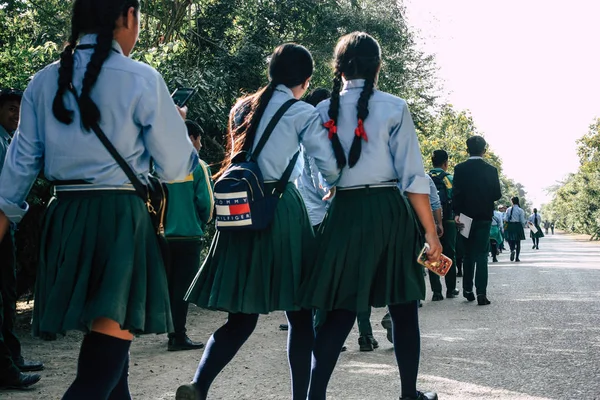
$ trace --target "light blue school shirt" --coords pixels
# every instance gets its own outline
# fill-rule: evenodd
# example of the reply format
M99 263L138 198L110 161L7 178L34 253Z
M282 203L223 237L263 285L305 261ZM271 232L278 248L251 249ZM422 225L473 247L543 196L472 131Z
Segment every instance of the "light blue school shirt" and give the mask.
M523 225L525 225L526 224L525 213L519 206L514 206L509 208L508 208L504 216L505 221L510 222L519 222Z
M0 175L2 170L8 149L11 138L11 137L4 127L0 125Z
M74 122L67 126L58 121L52 113L52 105L57 89L59 63L54 63L37 73L22 96L20 123L10 147L0 179L0 208L12 222L18 223L28 209L25 199L42 167L46 178L52 181L83 180L100 187L122 186L130 181L92 131L85 131L81 125L77 103L72 93L65 94L64 99L67 108L74 111ZM123 55L120 46L114 41L113 49L103 66L96 84L92 90L91 97L101 111L101 128L119 152L143 181L147 181L151 157L155 163L155 172L166 181L182 179L191 173L199 163L198 156L189 139L185 125L172 100L166 85L160 74L148 65L134 61ZM73 80L76 90L80 93L82 80L88 63L93 53L93 49L75 51ZM87 35L81 38L80 44L95 44L96 35Z
M312 226L316 226L323 221L329 205L328 201L322 199L329 192L323 185L322 177L318 170L315 162L312 158L307 156L305 151L302 151L300 159L302 159L304 168L301 174L296 181L296 185L305 203Z
M333 183L339 178L339 172L331 144L328 139L327 130L323 127L319 116L313 106L307 103L299 101L288 110L278 123L259 156L257 161L265 181L279 181L291 160L302 144L308 156L313 158L316 165L328 182ZM278 85L272 97L267 106L259 124L253 146L257 145L270 121L282 105L289 100L294 98L292 91L284 85ZM302 171L302 164L297 164L288 182L294 182L300 175ZM236 109L243 104L239 102L234 108L234 114Z
M398 180L400 189L404 192L423 194L430 194L428 178L426 173L413 121L405 100L383 92L376 90L369 101L369 116L364 122L364 127L368 137L368 142L363 141L360 159L353 168L345 167L337 186L346 187L374 184ZM357 115L357 104L364 85L364 80L358 79L345 82L340 98L340 105L337 129L342 146L347 158L353 141L358 122ZM325 100L317 106L323 124L330 120L328 113L330 100Z
M435 211L441 209L441 202L436 185L432 179L428 174L427 176L429 179L429 187L430 191L429 195L430 203L432 211Z
M541 225L542 221L542 218L540 214L538 213L539 214L531 214L531 215L528 219L528 221L535 225L536 215L537 215L537 224L540 225Z

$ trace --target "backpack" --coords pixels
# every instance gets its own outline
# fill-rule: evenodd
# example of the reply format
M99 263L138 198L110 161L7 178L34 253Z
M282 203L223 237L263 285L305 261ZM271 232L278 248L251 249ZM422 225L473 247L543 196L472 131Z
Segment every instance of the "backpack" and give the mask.
M258 164L257 159L277 124L289 108L299 100L291 99L282 105L269 123L254 151L242 152L234 157L231 165L217 181L214 186L214 193L216 212L216 228L220 231L263 230L269 227L273 220L278 201L283 195L299 156L299 151L295 154L275 188L271 193L266 193L263 176Z
M452 183L447 177L451 174L444 172L437 172L429 174L433 181L437 189L440 200L442 207L443 217L445 220L449 220L453 219L454 212L453 214L452 198L450 195L449 190L453 188Z

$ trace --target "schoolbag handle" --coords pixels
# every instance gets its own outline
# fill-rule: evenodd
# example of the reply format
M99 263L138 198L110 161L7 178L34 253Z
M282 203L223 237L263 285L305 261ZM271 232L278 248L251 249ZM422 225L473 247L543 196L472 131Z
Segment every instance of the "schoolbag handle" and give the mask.
M270 137L274 130L276 126L284 115L289 109L293 105L300 100L294 99L290 99L281 106L276 113L272 118L267 126L254 150L248 153L247 157L247 161L253 159L256 161Z

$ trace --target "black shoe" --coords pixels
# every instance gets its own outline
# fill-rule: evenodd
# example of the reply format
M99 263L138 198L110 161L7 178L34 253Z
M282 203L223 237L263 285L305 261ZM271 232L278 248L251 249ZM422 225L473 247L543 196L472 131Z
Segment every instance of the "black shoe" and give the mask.
M374 338L372 334L368 335L367 336L367 337L371 343L373 347L373 349L377 349L379 346L378 341Z
M40 371L44 370L44 365L42 362L34 361L27 361L22 359L18 361L20 362L15 363L21 372L31 372Z
M498 261L498 260L495 256L492 261L493 263L497 263Z
M176 392L175 400L204 400L207 398L204 396L202 396L193 384L186 384L188 385L183 385L178 388Z
M444 299L442 293L438 292L434 292L433 294L432 301L440 301Z
M477 298L478 305L488 305L492 303L487 299L486 295L478 295Z
M173 337L169 338L168 345L168 351L176 351L195 350L204 348L204 344L201 342L195 342L191 341L187 335L184 335L183 338L179 338Z
M381 323L382 327L387 331L387 339L390 343L394 343L393 342L392 323L391 320L392 319L384 318Z
M532 248L532 249L536 249L536 248L535 244Z
M454 289L454 290L446 292L446 298L450 299L452 298L456 298L460 293L461 292L457 289Z
M31 386L40 381L41 377L39 374L26 374L20 373L15 379L6 381L0 381L0 390L21 390L26 389Z
M360 336L358 340L359 347L361 352L373 351L374 349L373 345L369 339L368 336Z
M457 273L457 277L463 277L463 275L462 270L458 270Z
M515 251L511 251L510 260L510 261L514 261L515 259Z
M515 262L520 262L520 260L521 259L517 258L516 257Z
M288 324L280 324L279 326L279 330L282 331L288 331L289 327L288 328Z
M417 392L417 397L401 397L400 400L438 400L438 395L434 392Z
M536 250L539 250L539 246L536 246Z
M418 302L418 307L421 308L423 307L423 305L420 299Z
M463 291L463 296L470 302L475 301L475 296L473 292L471 292Z

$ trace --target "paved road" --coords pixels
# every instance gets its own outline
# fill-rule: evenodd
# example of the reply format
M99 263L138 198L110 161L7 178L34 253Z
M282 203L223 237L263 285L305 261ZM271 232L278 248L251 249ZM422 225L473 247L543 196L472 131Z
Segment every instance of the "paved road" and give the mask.
M525 242L520 264L510 262L506 253L500 256L500 263L490 265L489 306L481 307L460 298L431 303L431 292L421 311L422 353L419 387L437 390L441 400L514 399L600 399L600 244L587 242L584 238L558 235L542 239L539 251L531 250L530 242ZM214 385L211 399L289 399L289 378L285 355L285 333L277 332L277 325L285 320L280 312L261 318L256 332L230 366L225 369ZM385 311L378 309L373 316L375 335L381 344L380 349L370 353L358 352L356 329L348 340L349 351L342 355L330 386L329 400L398 399L399 381L392 350L379 323ZM190 379L201 353L167 353L163 336L148 336L137 340L132 349L131 387L135 399L172 399L177 385ZM23 340L29 355L46 358L48 366L43 380L34 392L0 394L11 399L59 398L74 374L79 334L70 334L56 342L46 343L30 339ZM223 320L223 315L194 309L190 317L190 335L204 341Z

